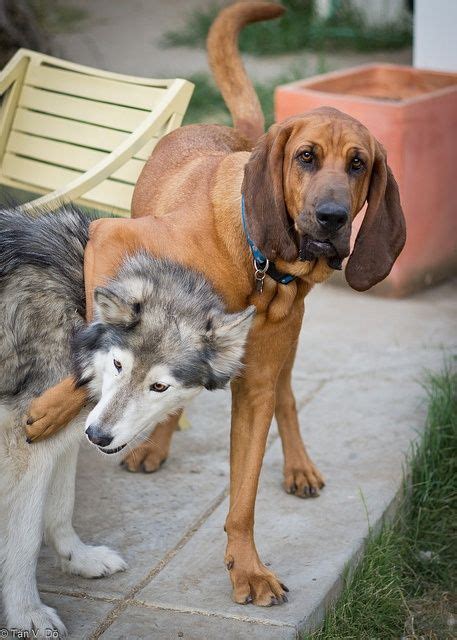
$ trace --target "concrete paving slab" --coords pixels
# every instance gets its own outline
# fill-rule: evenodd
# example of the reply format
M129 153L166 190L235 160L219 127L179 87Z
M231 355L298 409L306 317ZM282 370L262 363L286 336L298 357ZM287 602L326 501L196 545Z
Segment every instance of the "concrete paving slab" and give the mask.
M99 637L103 640L141 640L210 640L220 639L233 640L288 640L296 638L295 628L285 625L264 624L260 625L242 620L224 618L214 615L204 615L192 612L183 613L152 608L130 606L124 611L109 629Z
M435 362L445 350L457 344L456 318L457 306L457 282L453 280L436 288L406 299L390 300L352 292L349 288L341 288L326 284L315 288L306 299L306 309L300 343L300 351L295 363L294 376L297 380L318 378L322 380L333 379L344 376L378 373L389 374L399 368L409 367L417 376L431 362Z
M112 607L112 604L104 602L81 597L73 597L55 593L41 592L41 596L43 601L46 605L54 607L67 628L70 640L85 640L90 636L92 632L106 616ZM0 604L0 638L13 637L12 635L8 636L2 635L2 630L6 624L4 615Z
M425 409L418 384L406 380L400 385L400 377L395 381L378 379L374 388L372 379L341 380L328 382L300 414L312 455L326 477L327 486L319 499L306 501L284 494L280 485L282 458L280 443L276 441L266 456L256 512L256 538L261 556L290 588L289 604L271 608L241 607L231 602L229 582L223 567L224 535L222 530L228 504L226 500L181 551L136 597L138 601L157 606L184 610L203 611L236 618L240 616L253 622L295 625L298 630L317 617L338 586L343 569L360 551L370 526L375 526L393 501L401 485L402 463L417 425L423 423Z

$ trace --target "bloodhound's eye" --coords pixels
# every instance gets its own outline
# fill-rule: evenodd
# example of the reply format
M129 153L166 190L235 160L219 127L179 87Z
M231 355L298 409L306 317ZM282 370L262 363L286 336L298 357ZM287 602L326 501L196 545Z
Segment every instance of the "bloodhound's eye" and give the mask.
M116 368L117 372L120 372L122 370L122 366L121 362L116 359L113 359L113 363L115 368Z
M355 157L351 162L350 167L350 169L354 171L358 171L362 169L364 166L363 162L359 157Z
M164 383L158 383L158 382L150 385L149 389L158 393L162 393L166 391L169 387L171 385L162 384Z
M312 151L307 150L302 152L301 152L299 156L300 161L304 163L304 164L308 164L312 163L314 159L314 155Z

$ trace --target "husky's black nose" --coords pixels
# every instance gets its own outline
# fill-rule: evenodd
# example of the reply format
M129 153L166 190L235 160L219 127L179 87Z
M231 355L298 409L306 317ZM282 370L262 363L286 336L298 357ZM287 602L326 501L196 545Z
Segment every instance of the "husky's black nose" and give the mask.
M336 232L348 221L348 210L346 206L333 202L320 203L316 209L316 217L320 225L326 230L330 232Z
M87 428L85 432L89 440L94 444L101 447L105 447L109 446L113 439L113 436L108 435L102 431L98 424L92 424Z

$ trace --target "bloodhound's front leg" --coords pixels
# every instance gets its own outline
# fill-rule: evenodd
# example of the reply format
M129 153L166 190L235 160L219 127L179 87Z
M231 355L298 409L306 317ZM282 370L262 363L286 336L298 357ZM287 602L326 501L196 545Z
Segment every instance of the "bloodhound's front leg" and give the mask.
M317 468L309 457L300 433L296 404L291 382L292 370L296 354L297 342L292 347L281 372L276 387L276 401L275 414L282 443L284 458L284 487L287 492L302 498L317 497L320 489L324 488L324 480Z
M287 588L263 564L259 558L254 541L254 511L259 478L269 429L275 408L275 393L278 377L286 361L291 346L297 340L301 317L297 310L292 310L287 322L270 323L258 316L251 332L245 358L246 364L243 376L232 383L232 419L230 465L230 508L226 523L228 539L225 561L233 587L233 599L240 604L252 603L262 606L270 606L285 601Z

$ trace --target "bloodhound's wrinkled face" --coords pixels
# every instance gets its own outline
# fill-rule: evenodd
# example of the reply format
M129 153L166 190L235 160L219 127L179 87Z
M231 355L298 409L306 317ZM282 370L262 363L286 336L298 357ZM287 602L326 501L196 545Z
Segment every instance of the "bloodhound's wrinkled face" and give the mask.
M330 265L340 266L341 259L349 255L351 222L366 200L374 158L374 142L366 129L357 122L340 118L312 118L308 121L298 122L294 128L294 134L289 137L284 150L284 195L287 211L299 236L299 260L311 260L320 255L328 256Z
M346 278L352 287L359 290L367 289L387 275L405 243L405 225L396 182L387 164L384 149L361 123L349 116L331 108L321 108L304 115L290 118L272 127L256 146L246 166L242 190L245 197L249 230L255 242L270 260L311 261L324 256L331 268L341 268L342 259L349 255L352 220L368 200L368 209L346 269Z

